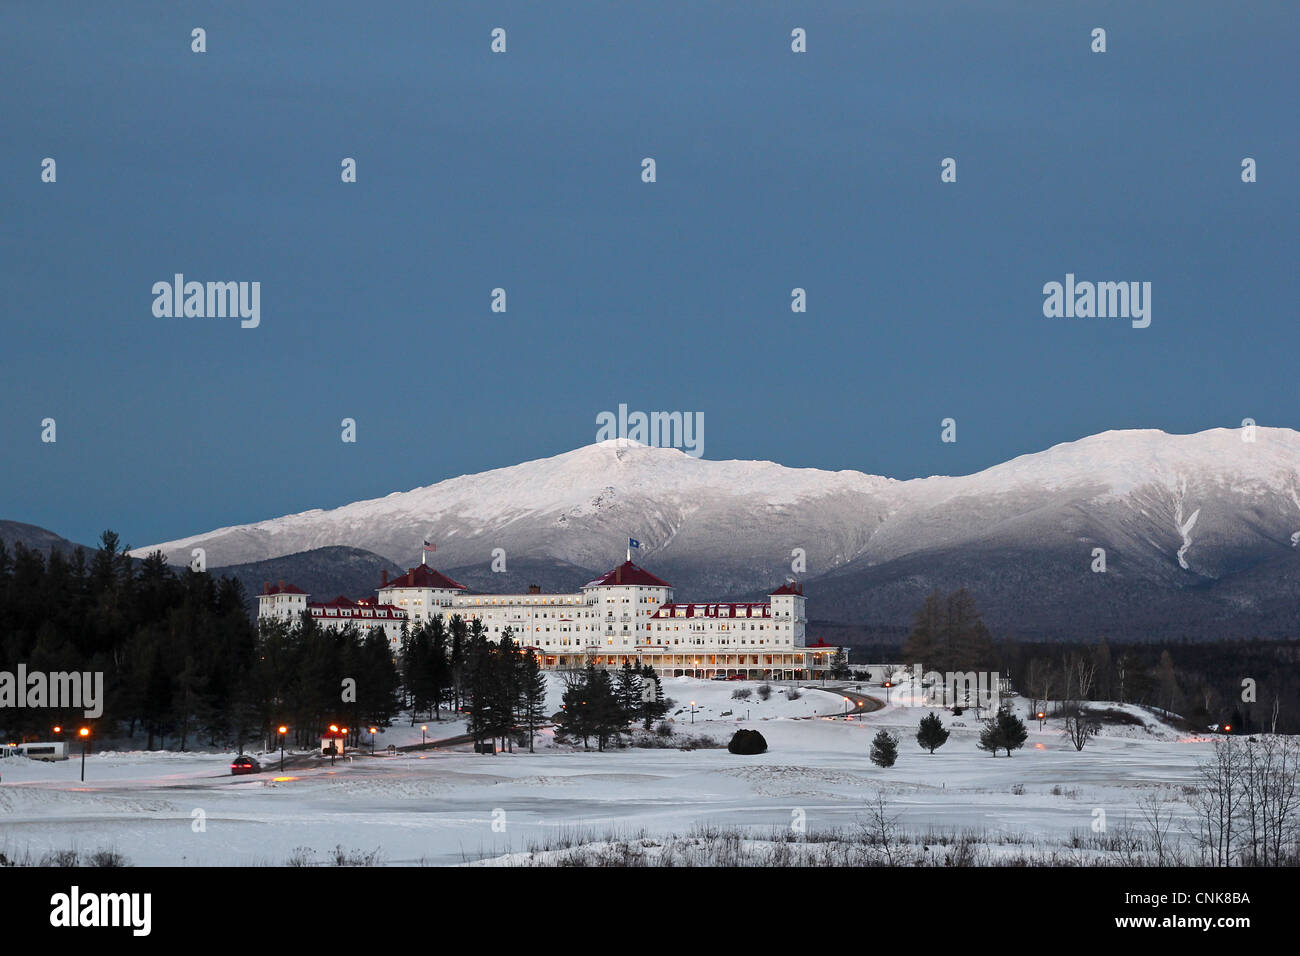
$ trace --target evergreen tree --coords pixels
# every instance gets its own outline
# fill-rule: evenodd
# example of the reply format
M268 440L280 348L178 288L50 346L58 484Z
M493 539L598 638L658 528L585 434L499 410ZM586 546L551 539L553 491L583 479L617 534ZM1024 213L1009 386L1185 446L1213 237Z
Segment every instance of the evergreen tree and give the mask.
M466 667L467 626L459 614L452 615L449 623L450 643L449 657L450 661L450 672L453 707L457 711L461 709L461 696Z
M415 723L417 714L432 710L434 694L431 678L431 637L427 626L421 625L404 635L402 646L402 670L407 702L411 710L411 725Z
M989 752L995 757L1003 745L1002 730L996 717L992 717L984 721L977 745L978 749Z
M594 732L595 722L593 718L594 711L588 700L588 684L585 676L580 676L567 686L562 696L561 710L556 719L557 731L565 737L583 740L584 749L589 749L589 741Z
M449 658L448 633L441 614L435 615L428 628L429 642L427 662L429 685L432 698L433 714L435 720L441 720L441 706L448 697L452 684L452 670Z
M927 749L932 754L947 741L950 733L943 725L942 721L935 712L931 711L928 715L922 718L916 735L916 739L920 747Z
M657 720L666 715L669 709L669 703L663 692L662 683L653 667L647 664L642 666L640 673L641 677L642 695L640 714L645 731L651 730L653 721Z
M870 753L870 758L873 763L883 768L892 767L897 760L897 752L898 738L892 735L886 729L881 729L875 736L872 742Z
M999 730L1000 746L1005 749L1009 758L1012 750L1021 748L1027 739L1028 732L1023 722L1008 708L1004 708L998 712L996 719Z
M521 690L521 723L528 728L529 736L529 753L534 752L534 738L537 727L548 719L546 711L547 681L535 652L530 648L523 656Z
M468 638L465 653L462 681L465 695L464 706L469 712L467 729L478 745L494 737L500 721L495 709L498 702L495 684L494 653L480 629Z
M627 727L628 719L618 699L608 671L589 666L589 675L587 679L587 697L591 708L593 732L598 744L598 750L603 751L608 743Z
M507 625L502 632L495 651L496 687L496 712L499 718L496 731L508 748L513 753L513 733L518 713L522 708L523 686L522 675L523 656L513 638L512 629Z
M851 676L851 672L847 658L847 654L844 648L840 647L833 654L830 666L830 676L834 679L846 679Z
M643 707L641 675L632 665L630 660L625 658L624 663L617 673L614 683L614 691L618 706L626 723L636 720L640 715Z
M583 672L572 682L563 695L561 712L557 719L557 729L566 736L583 739L584 749L589 749L589 742L594 737L600 750L626 728L627 717L621 706L609 673L589 663Z

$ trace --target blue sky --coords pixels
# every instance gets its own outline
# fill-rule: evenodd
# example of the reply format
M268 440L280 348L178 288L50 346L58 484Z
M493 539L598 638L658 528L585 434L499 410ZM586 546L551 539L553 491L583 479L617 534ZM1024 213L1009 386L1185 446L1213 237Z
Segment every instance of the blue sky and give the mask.
M0 384L0 517L32 522L87 542L108 526L136 545L315 507L326 507L561 452L593 441L596 414L619 406L705 413L705 455L902 476L963 473L1112 427L1189 431L1241 422L1296 426L1297 20L1293 3L910 3L530 3L330 3L175 3L0 5L0 281L6 309ZM1082 279L1151 281L1153 324L1043 318L1041 286L1069 272ZM179 271L191 279L261 281L262 326L244 331L234 319L155 319L151 286ZM358 183L340 183L342 157L358 159ZM958 183L939 183L944 156L958 159ZM1258 183L1239 181L1243 156L1259 161ZM1108 29L1108 53L1089 52L1094 26ZM507 29L508 53L489 53L489 32ZM940 443L939 421L957 418L958 442ZM790 30L808 30L808 53L790 53ZM508 313L489 311L490 289L507 289ZM808 289L808 313L789 311L793 287ZM57 159L58 183L39 182L43 157ZM192 27L207 29L208 53L190 52ZM640 182L642 157L657 159L658 183ZM338 440L343 417L357 419L358 443ZM40 443L44 417L57 419L58 443Z

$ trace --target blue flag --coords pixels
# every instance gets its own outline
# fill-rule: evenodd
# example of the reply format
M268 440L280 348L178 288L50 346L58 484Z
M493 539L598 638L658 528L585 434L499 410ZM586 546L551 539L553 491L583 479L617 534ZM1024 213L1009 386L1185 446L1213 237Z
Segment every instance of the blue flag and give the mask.
M628 544L629 548L638 549L640 548L640 542L632 538L628 538Z

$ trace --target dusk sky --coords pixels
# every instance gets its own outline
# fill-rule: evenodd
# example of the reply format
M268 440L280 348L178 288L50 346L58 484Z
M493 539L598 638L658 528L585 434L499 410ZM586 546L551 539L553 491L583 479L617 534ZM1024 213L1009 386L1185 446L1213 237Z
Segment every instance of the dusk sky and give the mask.
M964 473L1107 429L1297 425L1297 57L1300 23L1294 2L1224 3L843 2L463 3L6 3L0 4L0 280L6 311L0 384L0 518L31 522L87 544L111 527L133 546L388 493L570 450L596 440L596 415L619 407L704 413L704 455L897 476ZM1151 327L1136 330L1125 318L1044 318L1042 286L1069 273L1081 280L1151 282ZM151 287L178 272L195 281L260 281L261 326L243 330L237 318L155 318ZM357 183L340 182L342 158L357 159ZM942 418L957 419L957 443L940 442ZM1107 29L1107 52L1090 52L1092 28ZM942 158L957 159L957 182L940 182ZM807 289L807 313L791 312L792 288ZM507 290L508 312L490 311L492 288ZM339 441L343 418L357 420L357 443ZM508 31L504 55L489 50L493 27ZM1258 161L1258 182L1242 183L1242 158ZM191 52L192 28L207 30L207 53ZM793 28L807 29L807 53L791 52ZM657 183L641 182L642 158L656 159ZM44 418L57 420L57 443L40 441ZM43 158L57 160L57 182L41 182Z

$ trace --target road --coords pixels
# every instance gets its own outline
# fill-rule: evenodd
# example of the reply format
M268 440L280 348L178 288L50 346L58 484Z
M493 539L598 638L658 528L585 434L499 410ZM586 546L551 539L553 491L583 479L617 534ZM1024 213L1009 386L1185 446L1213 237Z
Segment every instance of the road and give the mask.
M878 698L865 694L858 690L849 689L848 685L831 685L823 686L816 684L806 684L804 688L820 690L831 693L837 693L851 701L854 706L846 711L844 715L849 716L874 712L886 706L886 702Z

